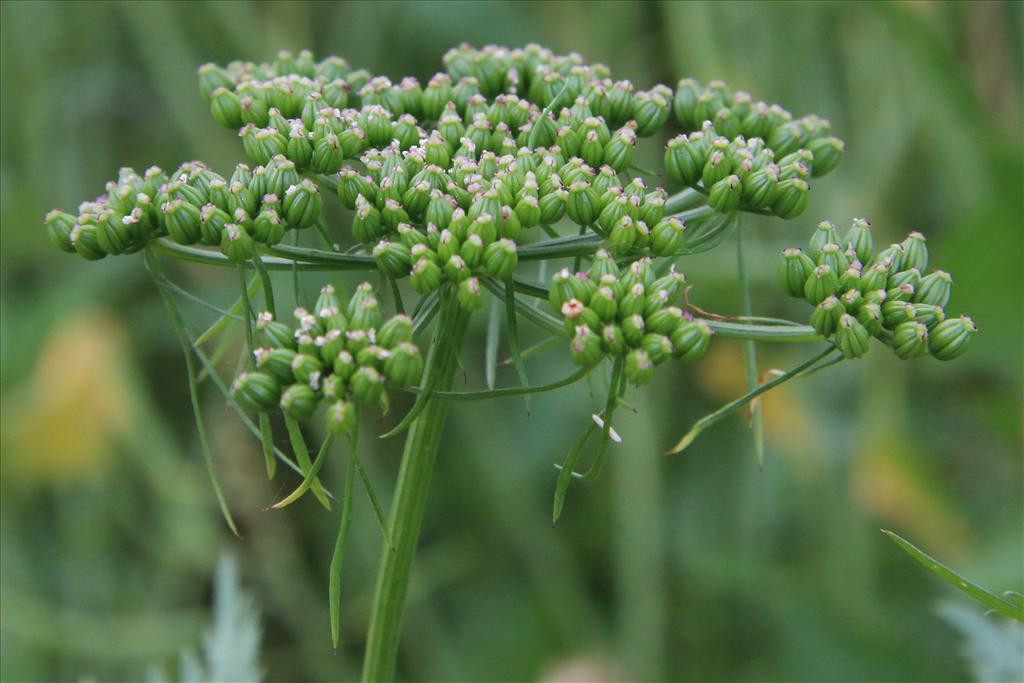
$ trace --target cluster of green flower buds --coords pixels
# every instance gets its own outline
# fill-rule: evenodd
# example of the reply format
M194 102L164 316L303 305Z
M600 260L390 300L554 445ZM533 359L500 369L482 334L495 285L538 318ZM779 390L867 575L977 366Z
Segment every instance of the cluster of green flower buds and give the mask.
M348 302L342 302L330 285L323 288L312 312L300 308L295 310L296 327L275 320L269 312L260 313L256 323L256 336L261 346L254 351L255 369L237 376L231 392L242 407L263 412L278 407L287 415L298 420L310 419L322 401L327 403L327 427L337 434L349 433L355 426L355 402L387 404L387 386L408 387L420 382L424 364L420 351L413 341L413 321L401 313L385 321L370 283L362 283Z
M548 301L562 317L571 340L570 349L574 362L583 367L593 367L606 356L623 358L625 375L636 385L650 382L654 367L671 358L694 362L703 356L709 346L712 330L704 321L693 319L691 315L672 303L682 295L686 278L673 270L659 277L649 258L642 258L621 269L608 251L600 250L589 270L573 274L566 268L554 275Z
M93 202L81 204L77 216L58 210L51 211L44 219L51 241L64 251L77 253L90 260L140 250L150 238L166 234L177 243L217 246L233 262L252 258L256 242L271 245L278 243L289 229L303 229L312 226L321 215L322 201L318 187L310 180L300 178L293 163L282 156L276 156L265 165L254 168L239 164L229 180L196 161L185 163L168 176L159 167L151 167L141 176L129 168L121 169L118 180L107 183L106 193Z
M818 333L831 339L847 358L857 358L866 354L871 336L878 338L890 346L899 358L907 359L928 354L941 360L950 360L964 354L977 327L969 316L947 317L945 309L952 295L952 279L947 272L937 269L924 276L928 263L928 252L924 235L914 231L901 241L872 256L873 242L869 222L856 218L849 230L841 239L833 223L821 222L812 236L806 253L797 247L784 250L778 273L781 286L791 296L804 299L815 306L810 322Z
M476 85L485 97L495 97L500 93L515 93L538 106L546 108L556 101L563 106L570 105L588 114L576 118L598 117L608 126L618 128L627 125L641 137L653 136L670 118L672 103L672 91L662 84L647 91L636 91L630 81L612 81L609 69L602 64L588 63L579 54L557 55L534 43L521 48L511 49L492 45L479 49L463 45L449 51L443 60L449 76L461 83L468 81ZM549 140L540 144L547 146L553 143ZM600 163L587 160L593 165Z
M740 208L766 211L783 218L794 218L806 209L810 178L825 176L838 165L844 150L844 143L830 134L830 122L813 115L794 120L791 114L777 105L756 102L745 92L733 93L725 83L716 80L704 87L692 79L683 79L677 86L674 103L677 119L687 132L672 139L667 146L664 161L667 173L677 183L706 190L710 205L725 214Z

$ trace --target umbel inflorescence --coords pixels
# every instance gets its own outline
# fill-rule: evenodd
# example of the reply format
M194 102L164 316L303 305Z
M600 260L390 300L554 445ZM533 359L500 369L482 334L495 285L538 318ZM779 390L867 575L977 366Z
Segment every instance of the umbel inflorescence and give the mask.
M602 365L611 369L607 405L572 448L559 476L554 502L557 520L570 481L594 479L614 434L611 418L629 383L644 384L665 360L699 361L715 335L747 340L750 392L699 422L674 450L684 448L703 429L780 383L841 360L863 356L875 338L903 359L928 354L945 361L964 353L976 328L969 317L946 317L952 278L942 270L928 273L925 240L918 232L874 255L868 222L859 219L841 236L828 221L819 225L806 250L786 249L778 272L784 292L815 305L809 325L773 318L713 316L688 305L678 263L687 256L714 248L735 231L742 258L741 214L793 219L807 211L811 183L835 170L845 150L826 120L814 115L799 117L715 80L703 85L692 79L641 89L576 54L557 55L534 44L518 49L462 46L444 55L444 69L425 82L373 75L334 56L316 62L310 52L281 52L274 62L200 66L199 89L217 123L237 133L247 159L224 176L197 160L170 171L122 169L101 196L70 213L54 210L44 219L54 245L90 260L142 251L177 321L176 288L160 271L158 254L239 269L242 296L227 323L240 318L249 338L246 363L225 397L241 411L257 412L265 453L289 463L305 480L293 497L311 488L328 505L316 477L329 438L312 464L295 421L309 420L324 405L328 434L355 437L359 404L386 403L387 389L415 391L415 405L391 434L409 429L391 520L380 520L386 537L398 527L394 553L384 552L367 652L366 680L387 679L392 675L402 599L424 505L422 492L440 441L446 402L547 391L572 383ZM477 392L450 392L467 318L490 298L505 305L507 339L521 386ZM299 305L289 326L274 308L272 270L291 270L297 302L306 271L378 271L398 309L389 319L369 284L360 285L349 299L327 286L314 304ZM580 372L549 385L529 385L516 334L521 318L565 342ZM754 341L824 342L824 350L794 370L758 385ZM646 171L633 164L637 143L655 137L665 140L660 171ZM268 414L284 412L296 463L275 447ZM596 424L603 434L592 467L581 475L572 467ZM331 613L337 636L337 575L348 517L344 511L332 572ZM183 340L190 370L193 352L211 369L200 349L208 334ZM409 316L402 313L402 290L420 295ZM261 288L265 310L254 311L248 289ZM429 353L416 345L437 318ZM550 310L523 301L524 296L549 300ZM660 177L674 185L672 194L653 182ZM488 347L499 342L493 325Z

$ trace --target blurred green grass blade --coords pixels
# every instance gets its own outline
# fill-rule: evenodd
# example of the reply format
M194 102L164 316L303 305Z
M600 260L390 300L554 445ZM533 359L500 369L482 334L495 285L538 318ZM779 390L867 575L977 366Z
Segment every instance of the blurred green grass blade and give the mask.
M747 269L744 251L744 234L742 221L737 215L733 220L736 225L737 248L736 253L738 274L741 296L741 316L753 316L750 277ZM758 467L763 469L765 452L764 439L763 418L760 402L754 400L751 404L749 425L752 431ZM756 342L748 339L744 342L745 360L745 371L748 391L752 391L758 387L758 375Z
M296 460L305 478L313 465L311 461L306 444L299 425L293 418L285 415L284 419ZM312 488L315 496L327 510L331 509L330 503L319 480L315 478Z
M530 386L524 362L520 352L518 333L515 286L511 277L506 280L505 289L506 293L505 300L506 324L510 349L514 366L522 388L526 388ZM530 392L524 392L523 397L527 415L531 412ZM495 356L494 366L498 365Z
M152 252L146 248L144 255L146 266L151 274L171 315L172 324L179 339L185 359L191 405L199 439L201 451L212 487L223 517L234 535L240 537L239 531L228 506L217 476L204 425L191 347L189 341L184 319L169 290L165 287L159 262Z
M295 502L311 488L326 458L326 456L334 440L334 432L328 431L312 464L300 485L290 494L280 501L270 506L274 509L281 509Z
M496 370L500 332L499 300L496 298L491 301L485 344L485 379L488 389L494 390L496 381Z
M345 555L345 546L351 520L353 489L356 465L354 441L346 471L341 516L338 534L333 553L329 571L329 608L331 628L332 645L336 650L340 639L340 605L341 573Z
M276 460L274 452L274 448L272 427L269 415L265 412L260 412L259 417L260 435L266 466L268 478L272 480L276 473Z
M1024 608L1013 604L1004 600L998 596L970 581L936 560L914 545L894 532L883 529L881 531L892 540L908 554L948 583L975 600L1007 617L1024 622Z
M666 454L677 454L686 448L705 430L750 402L756 397L789 380L799 376L823 359L835 349L830 345L826 350L806 361L792 370L782 374L762 384L755 389L727 404L721 408L699 419L691 428Z

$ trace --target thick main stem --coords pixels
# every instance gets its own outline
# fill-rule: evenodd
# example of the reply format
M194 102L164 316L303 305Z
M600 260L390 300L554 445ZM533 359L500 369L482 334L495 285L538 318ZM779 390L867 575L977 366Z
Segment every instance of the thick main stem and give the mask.
M368 683L388 683L394 676L405 601L413 559L418 543L428 490L441 439L449 402L432 397L423 411L410 427L406 440L389 520L394 550L384 545L378 573L365 653L362 680ZM452 324L438 326L435 352L443 354L437 358L437 379L434 390L449 391L458 367L458 357L469 316L460 307L449 292L450 300L441 304L453 308Z

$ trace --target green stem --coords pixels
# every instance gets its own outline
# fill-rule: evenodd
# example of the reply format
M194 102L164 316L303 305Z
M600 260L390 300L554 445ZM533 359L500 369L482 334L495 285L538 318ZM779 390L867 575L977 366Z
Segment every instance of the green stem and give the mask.
M412 425L407 436L389 521L394 549L384 546L377 579L365 653L362 677L363 682L386 683L393 680L405 601L413 559L419 538L429 485L438 452L448 407L448 401L429 399L428 404ZM438 359L436 388L443 391L450 390L458 365L458 355L468 322L468 314L460 309L453 317L453 325L438 329L435 343L443 353ZM449 300L441 304L458 307L450 291L441 295Z
M741 315L746 316L753 316L750 278L746 266L744 251L744 240L742 219L737 215L732 219L736 225L737 249L737 266L741 295ZM765 448L764 443L763 418L760 403L751 403L750 418L750 427L753 433L755 450L758 466L763 469ZM758 376L756 342L748 339L745 343L745 359L747 387L748 391L756 390L758 383Z

